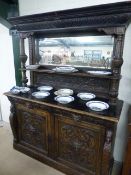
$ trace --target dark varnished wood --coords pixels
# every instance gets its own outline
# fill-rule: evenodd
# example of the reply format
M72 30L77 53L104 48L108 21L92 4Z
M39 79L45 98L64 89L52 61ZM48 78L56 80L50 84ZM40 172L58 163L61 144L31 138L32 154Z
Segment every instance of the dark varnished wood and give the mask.
M123 48L125 32L131 18L131 2L127 2L115 3L60 11L26 16L8 19L12 23L11 34L20 36L20 53L22 77L22 85L27 87L26 66L27 55L25 53L24 42L26 38L28 38L29 44L29 64L35 64L39 60L36 57L36 52L38 51L35 47L38 39L46 37L80 36L91 35L110 35L114 37L114 43L111 69L112 75L108 76L93 75L86 73L87 69L80 69L78 73L63 74L57 73L46 65L36 70L30 70L31 86L30 85L31 91L26 94L13 95L10 92L5 94L11 102L11 107L10 122L14 138L14 148L51 166L69 175L110 175L112 171L113 159L113 151L116 129L122 107L122 102L117 100L121 69L123 62ZM83 101L77 97L77 93L83 91L96 93L96 100L101 100L110 104L110 108L102 112L94 112L88 109ZM74 90L75 101L67 105L58 104L54 99L54 91L61 88L70 88ZM50 96L43 100L38 100L30 96L32 92L37 91L37 87L41 85L49 85L53 86L54 90L52 90Z
M112 153L113 143L113 139L115 135L114 130L118 121L115 117L105 116L105 121L103 115L93 113L80 111L78 114L78 110L73 110L68 107L63 107L57 108L53 103L51 107L46 101L45 103L38 100L31 99L29 100L30 97L23 97L16 95L11 95L10 93L6 93L11 103L13 103L16 110L13 116L13 120L16 121L11 125L15 132L13 132L14 136L18 138L18 143L14 142L14 148L15 148L47 164L51 165L51 162L56 162L52 165L58 169L68 174L83 174L90 175L94 174L99 175L108 175L111 167L110 166L113 159ZM88 163L88 166L85 165Z
M58 88L57 84L58 78L64 81L67 87L71 86L75 90L81 89L81 84L83 84L83 90L92 91L101 97L108 98L110 103L115 105L117 103L117 99L119 86L121 67L123 62L123 46L125 34L125 31L128 25L129 21L131 17L131 2L120 2L122 3L117 3L101 5L90 7L86 7L75 9L66 10L33 15L24 16L22 17L10 18L9 20L13 25L11 29L12 34L18 34L23 42L24 38L29 38L29 59L30 64L35 64L36 60L35 55L36 55L35 44L35 39L45 37L57 37L83 35L112 35L114 38L113 59L111 68L112 74L111 78L104 77L100 81L99 78L96 81L93 75L88 82L88 77L86 82L85 79L86 75L82 73L74 74L75 76L71 77L70 85L68 84L67 77L62 75L57 75L51 71L43 70L37 70L31 71L31 84L47 84L48 76L50 84L54 84L55 87ZM20 57L22 61L22 68L25 68L25 63L26 57L23 47L21 47L22 53ZM27 84L26 70L22 69L22 78L23 86ZM79 85L76 77L81 77L81 82ZM89 88L84 84L90 84ZM91 83L93 80L93 84ZM46 74L49 73L49 75Z
M130 18L131 8L131 3L129 2L123 2L119 3L116 3L101 5L94 6L90 7L86 7L74 9L59 11L45 13L41 14L24 16L22 17L10 18L9 20L13 26L12 29L16 29L16 30L25 32L26 31L33 31L38 32L36 31L43 32L44 31L46 35L50 33L55 33L56 35L58 30L60 34L61 33L63 33L65 28L67 28L67 32L84 32L84 30L90 31L94 29L97 31L98 28L107 27L112 27L116 26L121 27L126 27L128 24Z

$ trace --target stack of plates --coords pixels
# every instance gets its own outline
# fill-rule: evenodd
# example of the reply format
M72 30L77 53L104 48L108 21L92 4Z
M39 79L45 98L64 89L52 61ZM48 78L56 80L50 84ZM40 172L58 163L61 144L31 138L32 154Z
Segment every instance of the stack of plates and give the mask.
M62 104L67 104L73 101L74 101L74 97L70 96L73 95L73 90L69 89L59 89L59 90L54 92L55 96L56 95L58 96L54 98L56 101Z
M57 67L53 69L55 72L68 73L77 72L78 70L77 69L73 67L69 67L65 66L66 67Z
M59 90L54 92L55 95L66 96L67 96L73 95L73 90L64 88L65 89L59 89Z

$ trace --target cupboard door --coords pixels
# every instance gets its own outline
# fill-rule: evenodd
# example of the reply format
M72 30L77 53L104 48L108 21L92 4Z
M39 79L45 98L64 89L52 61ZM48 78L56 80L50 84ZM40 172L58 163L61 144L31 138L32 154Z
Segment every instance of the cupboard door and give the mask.
M102 154L104 139L105 131L103 127L102 126L93 124L87 123L80 121L81 122L74 121L68 118L68 119L63 117L57 116L56 119L56 126L55 124L56 130L56 143L57 147L56 154L57 160L64 163L65 165L69 166L78 171L83 172L83 174L90 175L100 175L101 168Z
M19 143L25 146L45 154L47 155L48 153L48 126L49 122L48 122L50 117L48 113L47 112L43 112L31 110L27 108L20 106L20 108L17 108L17 115L19 130Z

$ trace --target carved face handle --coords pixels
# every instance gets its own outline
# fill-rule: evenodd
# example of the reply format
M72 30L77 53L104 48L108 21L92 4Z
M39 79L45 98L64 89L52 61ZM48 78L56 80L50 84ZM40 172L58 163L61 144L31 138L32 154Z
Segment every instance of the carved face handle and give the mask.
M75 148L76 152L79 148L80 150L80 148L82 144L81 143L77 141L73 141L71 145Z

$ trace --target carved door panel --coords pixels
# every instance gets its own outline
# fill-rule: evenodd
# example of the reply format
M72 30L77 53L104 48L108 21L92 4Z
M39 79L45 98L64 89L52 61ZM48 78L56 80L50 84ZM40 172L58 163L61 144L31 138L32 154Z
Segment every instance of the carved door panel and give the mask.
M48 154L48 145L49 125L49 121L50 117L48 113L43 111L37 111L30 109L24 107L20 105L18 105L17 110L17 117L19 128L19 143L25 146L40 152L44 154Z
M105 130L103 127L98 125L87 123L80 121L81 122L70 120L72 119L64 119L64 117L57 116L56 126L56 134L57 156L56 156L58 161L62 162L66 165L72 167L76 170L83 172L82 175L86 174L87 175L101 175L101 169L102 153L104 140Z

